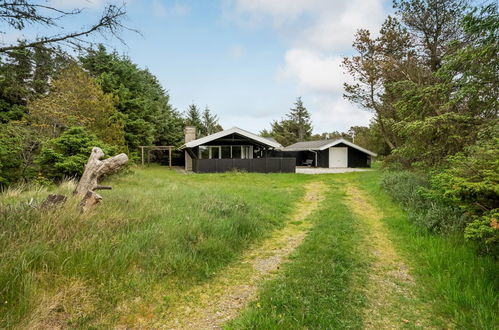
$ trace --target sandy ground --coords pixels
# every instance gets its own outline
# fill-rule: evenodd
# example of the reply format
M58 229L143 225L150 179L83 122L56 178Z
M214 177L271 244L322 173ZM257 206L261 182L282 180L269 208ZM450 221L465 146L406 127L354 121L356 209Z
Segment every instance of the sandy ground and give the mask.
M371 171L371 169L353 168L323 168L309 167L297 166L296 169L296 173L305 174L328 174L341 173L356 172L367 171Z

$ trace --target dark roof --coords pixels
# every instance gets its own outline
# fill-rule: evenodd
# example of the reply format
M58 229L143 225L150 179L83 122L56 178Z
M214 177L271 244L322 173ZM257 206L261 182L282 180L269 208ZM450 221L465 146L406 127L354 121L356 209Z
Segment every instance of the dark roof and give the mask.
M244 130L237 127L234 127L229 129L212 134L186 143L179 149L188 148L193 148L215 140L235 133L258 142L267 146L275 148L279 148L283 146L276 141L265 137L262 137L253 133Z
M296 150L301 150L318 149L331 143L336 140L317 140L313 141L304 141L295 143L282 149L283 151Z
M348 146L356 149L372 156L377 156L376 154L353 143L347 140L340 138L341 139L329 140L324 140L308 141L298 142L289 146L279 149L285 151L297 151L318 150L324 150L339 144L344 144Z

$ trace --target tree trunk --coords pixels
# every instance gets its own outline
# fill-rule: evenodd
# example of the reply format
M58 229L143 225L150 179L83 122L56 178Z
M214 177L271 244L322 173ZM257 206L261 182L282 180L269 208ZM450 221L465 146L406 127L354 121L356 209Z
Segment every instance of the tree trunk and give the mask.
M95 190L102 189L111 189L111 187L100 186L98 183L102 176L110 174L117 171L123 167L128 161L127 155L123 153L112 157L102 161L100 160L104 155L103 151L98 147L94 147L87 163L83 174L74 192L74 194L82 197L81 205L84 211L85 211L102 200L102 197L95 192Z

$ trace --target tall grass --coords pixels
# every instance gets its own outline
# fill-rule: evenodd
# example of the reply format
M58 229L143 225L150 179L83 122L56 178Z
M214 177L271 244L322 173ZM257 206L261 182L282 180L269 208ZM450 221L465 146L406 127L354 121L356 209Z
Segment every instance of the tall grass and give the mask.
M390 231L390 237L410 265L417 281L417 286L421 299L430 303L435 313L448 321L448 328L469 329L497 329L499 304L499 263L494 258L485 256L477 256L472 245L464 241L463 235L451 234L445 236L433 234L427 231L422 231L407 219L409 215L393 202L380 185L381 178L379 173L372 173L361 173L356 179L359 185L369 192L378 207L384 211L384 222Z
M219 175L182 175L160 167L141 170L137 169L133 174L112 178L110 183L114 190L104 192L104 202L89 213L80 213L77 206L78 200L72 198L61 208L45 210L35 209L26 202L32 199L37 204L48 194L48 190L4 192L0 198L0 328L18 325L33 327L62 326L86 326L105 323L112 325L119 320L121 307L129 301L147 300L159 288L172 291L184 289L208 278L239 255L248 246L282 224L293 203L302 194L302 185L308 178L302 176L282 175L261 175L234 173ZM67 183L63 190L71 190Z
M410 221L421 229L431 232L449 234L455 234L463 231L465 226L470 220L468 216L460 209L446 204L434 196L428 194L430 186L428 180L425 176L407 171L388 171L383 173L381 184L391 197L396 201L407 211Z

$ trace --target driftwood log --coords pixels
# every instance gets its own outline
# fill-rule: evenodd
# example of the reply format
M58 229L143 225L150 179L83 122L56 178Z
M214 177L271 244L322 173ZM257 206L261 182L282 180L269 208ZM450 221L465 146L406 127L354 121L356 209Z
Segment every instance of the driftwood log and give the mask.
M99 147L94 147L89 158L84 170L84 172L73 194L83 197L80 204L84 212L94 205L99 203L102 199L102 197L94 191L101 189L112 189L111 187L99 185L99 180L104 176L117 171L123 167L128 161L127 155L123 153L104 160L99 160L104 156L104 152Z

